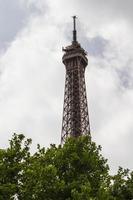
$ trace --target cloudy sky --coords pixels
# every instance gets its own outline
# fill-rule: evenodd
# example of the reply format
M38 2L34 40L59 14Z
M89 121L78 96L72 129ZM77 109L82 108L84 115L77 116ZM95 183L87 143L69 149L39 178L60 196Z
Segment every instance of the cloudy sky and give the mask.
M90 120L92 136L93 140L102 146L103 155L107 158L113 172L117 170L118 166L133 169L133 159L132 161L133 143L133 11L133 0L72 0L69 2L66 0L6 0L0 0L0 148L7 148L8 142L14 132L23 134L33 139L33 149L38 142L43 146L49 146L50 143L60 144L62 118L64 91L65 73L65 69L62 63L62 47L71 44L72 36L72 21L71 16L78 15L77 28L78 26L78 40L88 53L88 66L86 70L86 82Z

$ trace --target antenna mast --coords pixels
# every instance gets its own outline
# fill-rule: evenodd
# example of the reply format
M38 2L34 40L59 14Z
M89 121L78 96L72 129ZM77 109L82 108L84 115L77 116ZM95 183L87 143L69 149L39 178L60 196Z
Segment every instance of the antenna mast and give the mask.
M77 42L77 37L76 24L76 18L78 17L74 16L73 17L73 42Z

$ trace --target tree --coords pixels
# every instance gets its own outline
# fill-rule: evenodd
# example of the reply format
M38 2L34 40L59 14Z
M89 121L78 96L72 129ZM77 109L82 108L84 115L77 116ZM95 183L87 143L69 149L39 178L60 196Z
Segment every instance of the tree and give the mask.
M27 160L30 156L29 149L29 144L31 143L31 139L27 139L23 144L24 137L22 134L18 135L14 134L12 140L11 139L9 148L6 149L8 150L0 150L0 200L5 200L14 199L14 196L18 194L20 186L22 174L23 167Z
M10 141L9 146L6 150L0 150L0 200L16 200L14 199L23 200L71 200L129 200L133 199L133 172L119 168L118 173L114 176L109 176L109 168L106 161L101 154L101 147L96 145L91 139L90 135L82 136L76 138L70 137L63 146L59 145L60 146L52 145L48 149L42 148L38 145L37 152L31 156L30 149L31 139L25 139L23 134L17 135L15 133Z
M54 144L47 150L38 148L38 152L30 158L30 164L25 170L23 178L24 178L23 183L21 199L29 200L32 199L36 199L41 200L45 199L50 200L50 199L67 200L73 199L74 200L82 199L87 200L94 199L98 198L103 200L108 198L108 189L109 180L107 160L104 159L100 153L102 147L96 147L95 143L91 141L91 139L89 135L76 138L69 138L63 146L59 145L57 148Z
M115 200L132 200L133 198L133 172L131 172L127 169L122 169L124 168L119 167L118 173L112 177L113 184L111 185L110 186L110 192L112 196L113 196Z

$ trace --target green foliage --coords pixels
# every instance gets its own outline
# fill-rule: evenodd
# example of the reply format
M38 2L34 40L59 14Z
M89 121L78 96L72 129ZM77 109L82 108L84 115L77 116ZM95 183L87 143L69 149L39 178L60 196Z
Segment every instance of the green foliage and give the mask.
M91 198L94 199L97 195L101 195L101 190L104 190L103 185L105 179L108 175L108 166L105 159L101 156L100 152L101 148L96 146L91 140L90 136L83 136L85 137L73 138L69 138L67 142L62 146L57 147L53 144L48 150L38 148L38 152L30 158L30 164L25 171L23 176L24 178L21 199L36 199L40 200L45 199L49 200L50 199L54 200L55 199L61 200L66 199L66 200L73 199L75 200L80 199L85 199L87 200ZM31 192L29 196L29 187Z
M8 149L6 150L0 150L0 200L3 200L14 199L14 195L18 193L20 187L22 174L23 167L27 161L27 160L30 156L29 150L29 146L31 142L30 138L23 143L24 137L22 134L18 135L14 134L14 135L11 141L10 140L10 145Z
M123 169L120 167L118 171L118 174L113 177L112 176L113 183L111 187L110 188L112 196L116 197L115 198L115 200L132 200L133 198L133 172L129 173L129 172L128 168L127 170Z
M63 146L59 145L59 146L52 145L47 149L38 147L37 151L34 155L30 155L30 151L29 147L31 143L31 139L25 139L24 135L18 135L14 134L12 139L11 139L9 148L5 150L0 150L0 200L13 200L17 198L19 200L129 200L133 199L133 174L126 170L119 168L117 175L113 176L109 176L109 168L106 161L101 154L101 147L96 145L91 139L90 135L83 136L76 138L69 138Z

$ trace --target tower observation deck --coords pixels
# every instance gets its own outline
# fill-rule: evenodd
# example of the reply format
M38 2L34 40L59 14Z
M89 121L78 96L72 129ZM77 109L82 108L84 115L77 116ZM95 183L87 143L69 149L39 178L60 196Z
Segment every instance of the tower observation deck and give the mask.
M87 101L86 89L85 80L85 70L88 63L87 54L86 52L77 41L76 20L76 16L73 16L73 40L71 45L66 47L67 48L63 48L64 54L62 60L65 66L66 70L65 90L64 97L63 117L62 122L62 124L61 143L65 142L66 138L71 136L76 137L86 134L90 134L90 127L88 110Z

